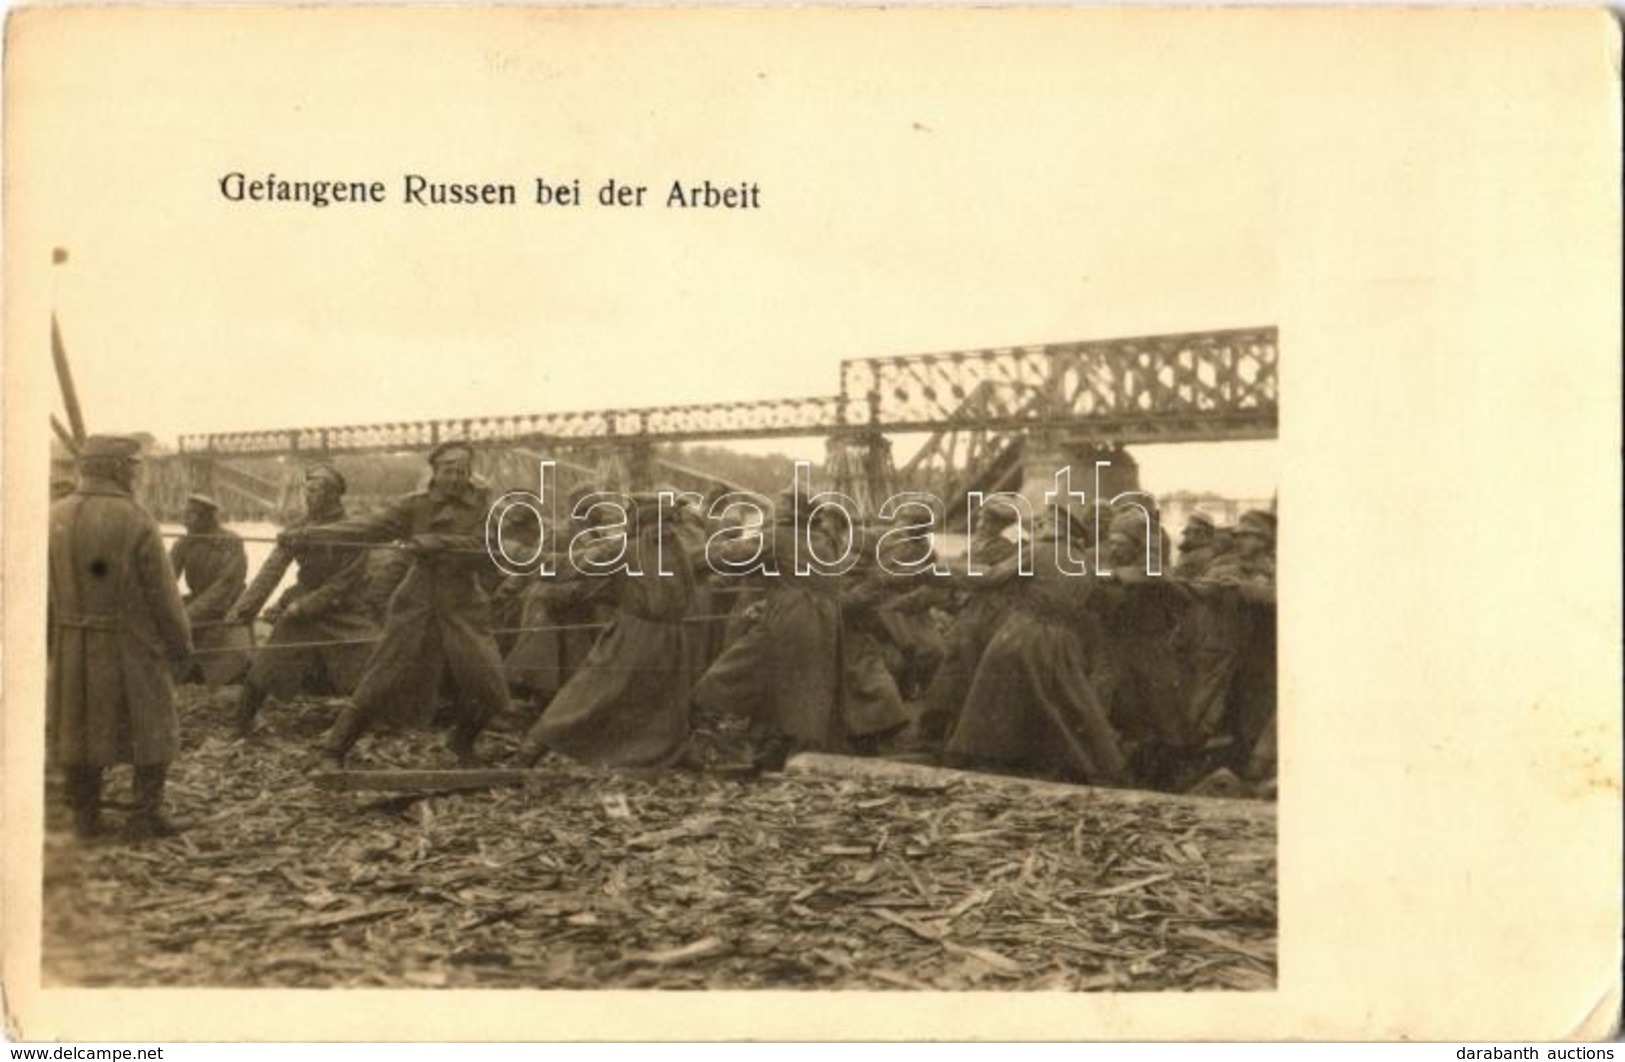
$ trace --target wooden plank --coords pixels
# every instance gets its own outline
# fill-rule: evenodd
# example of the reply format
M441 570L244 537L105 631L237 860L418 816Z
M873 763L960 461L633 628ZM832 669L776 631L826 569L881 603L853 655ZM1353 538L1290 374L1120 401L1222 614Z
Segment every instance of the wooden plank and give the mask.
M87 436L86 427L57 320L53 313L51 320L51 337L52 357L72 436L76 443L82 445Z
M406 793L419 792L430 793L520 785L530 778L551 777L553 772L542 770L485 768L480 769L416 770L330 770L317 772L311 776L312 783L319 789L348 792L381 791Z
M1195 812L1233 818L1239 815L1264 819L1275 817L1275 805L1262 801L1172 794L1150 791L1096 787L878 759L870 759L804 751L791 757L783 768L786 774L875 781L941 790L955 784L1047 795L1084 797L1123 804L1160 803L1175 805Z
M50 426L57 437L74 456L78 456L79 448L79 443L67 428L62 424L54 414L49 417Z
M368 769L322 770L311 774L311 782L317 788L330 791L354 792L437 793L521 785L530 780L558 780L559 771L543 768L452 768L448 769ZM667 768L649 767L645 768L624 767L604 770L606 774L629 778L649 778L665 773Z

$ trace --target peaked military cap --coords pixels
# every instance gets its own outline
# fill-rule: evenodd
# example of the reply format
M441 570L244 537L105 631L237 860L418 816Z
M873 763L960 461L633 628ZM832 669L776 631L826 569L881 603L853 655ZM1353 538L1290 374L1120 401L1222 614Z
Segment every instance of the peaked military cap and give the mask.
M1275 517L1263 510L1249 510L1241 515L1235 529L1235 534L1254 534L1271 540L1275 538L1276 524Z
M305 466L303 473L306 479L317 478L325 478L336 484L341 492L347 490L347 483L345 478L331 462L323 461L316 461Z
M1000 502L995 504L983 504L977 511L978 519L986 522L991 526L1002 528L1010 526L1019 520L1020 515L1014 506Z
M474 448L471 443L464 440L451 440L438 445L430 452L427 459L429 464L433 466L450 453L454 451L466 451L471 461L474 454Z
M1147 517L1138 507L1126 507L1113 513L1110 525L1110 534L1123 534L1133 537L1142 537L1147 529Z

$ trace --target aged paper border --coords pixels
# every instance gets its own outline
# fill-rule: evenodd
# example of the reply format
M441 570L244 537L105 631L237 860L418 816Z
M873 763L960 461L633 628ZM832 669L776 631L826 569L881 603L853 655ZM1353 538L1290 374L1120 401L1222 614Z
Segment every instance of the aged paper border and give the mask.
M38 229L28 204L50 174L29 169L28 138L73 136L29 122L27 77L49 72L66 20L88 17L64 8L12 17L6 58L4 579L5 984L9 1023L27 1039L781 1039L938 1038L1059 1039L1295 1038L1538 1039L1602 1034L1618 1002L1620 862L1619 235L1618 33L1605 11L1158 11L560 12L565 20L724 19L742 44L788 21L817 34L863 33L864 19L1012 19L1034 37L1063 33L1120 46L1128 33L1153 62L1159 32L1246 28L1255 60L1281 68L1276 92L1237 104L1264 108L1282 140L1277 273L1282 347L1280 980L1277 992L1138 996L738 993L43 990L38 987L45 417L57 399L47 359L49 233ZM380 7L344 16L406 38L432 14ZM496 34L514 13L462 11L459 32ZM1537 84L1502 81L1510 50L1551 75ZM1568 149L1560 158L1529 153L1537 129ZM244 30L280 12L239 9L228 16ZM1402 182L1407 144L1433 167ZM1386 135L1410 122L1416 139Z

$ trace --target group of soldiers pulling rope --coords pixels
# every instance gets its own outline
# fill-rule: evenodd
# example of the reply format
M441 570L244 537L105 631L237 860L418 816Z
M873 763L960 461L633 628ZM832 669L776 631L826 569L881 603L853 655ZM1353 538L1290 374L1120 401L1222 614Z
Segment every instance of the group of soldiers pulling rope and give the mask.
M764 526L732 527L687 506L668 519L659 494L626 494L614 542L621 562L598 575L567 566L551 577L504 573L487 550L492 493L472 477L472 447L449 442L432 451L428 486L369 516L345 512L345 477L326 461L303 469L304 514L286 528L251 583L242 538L219 523L218 505L205 495L188 499L185 534L166 552L160 527L133 499L141 446L124 436L91 436L78 448L79 482L51 505L48 743L80 836L98 835L104 768L134 764L134 837L164 836L176 830L164 812L164 775L179 748L175 682L242 682L235 728L250 737L265 704L319 691L347 698L321 745L327 768L341 769L355 744L380 722L423 724L450 713L449 749L462 764L478 762L479 737L492 720L535 705L516 755L520 767L553 755L612 767L773 768L799 750L901 755L962 766L1103 785L1185 791L1220 773L1261 790L1272 786L1275 755L1274 514L1251 510L1226 529L1197 512L1183 529L1177 563L1164 574L1154 559L1172 552L1155 511L1138 504L1100 511L1062 496L1029 523L1012 507L981 508L967 549L977 564L937 562L928 541L889 545L885 526L833 519L803 498L787 497ZM695 713L746 721L738 757L718 762L693 742ZM596 509L572 504L567 527L539 529L538 542L556 544L594 526ZM807 547L818 557L857 551L858 563L836 575L790 562ZM709 562L720 531L723 560L756 561L753 575L720 575ZM255 619L271 626L267 641L252 645ZM1086 576L1067 563L1074 542ZM269 603L291 568L293 585Z

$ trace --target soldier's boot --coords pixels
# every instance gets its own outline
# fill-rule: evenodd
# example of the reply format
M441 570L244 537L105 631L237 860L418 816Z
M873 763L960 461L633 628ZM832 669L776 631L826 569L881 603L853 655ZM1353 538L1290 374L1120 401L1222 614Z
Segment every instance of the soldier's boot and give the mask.
M953 722L951 714L931 696L928 690L922 709L914 724L911 740L914 748L909 751L940 750L944 745Z
M483 714L465 710L458 718L451 730L445 746L454 756L459 766L466 767L477 765L479 761L475 749L478 737L483 730L484 718Z
M1246 762L1243 776L1247 781L1260 785L1268 782L1273 783L1277 764L1276 736L1275 721L1272 717L1255 744Z
M240 738L248 738L253 732L258 713L266 695L253 681L245 681L242 685L237 713L234 724L234 734Z
M450 751L459 767L468 767L476 765L479 761L475 751L478 731L459 723L451 731L446 742L446 748Z
M342 709L325 739L323 747L323 765L334 771L343 769L346 756L364 731L365 723L360 711L352 704Z
M522 768L529 768L539 762L544 755L548 755L548 745L544 745L537 733L542 729L538 722L529 728L518 744L518 749L513 750L513 765Z
M795 751L795 743L792 738L781 734L772 734L759 739L754 744L751 761L756 770L761 771L776 772L782 770L791 754Z
M75 836L82 840L90 840L105 834L106 830L101 814L102 769L94 767L69 767L66 773L65 785L67 802L72 813Z
M163 807L167 768L165 764L135 766L133 787L136 809L128 824L128 833L131 839L137 841L174 836L180 832L179 828L165 816Z
M514 767L526 769L534 767L548 751L538 735L541 730L539 720L526 731L516 749L512 761Z

